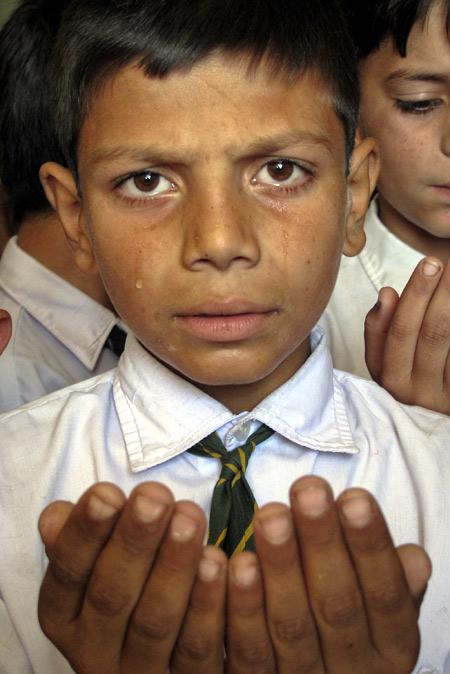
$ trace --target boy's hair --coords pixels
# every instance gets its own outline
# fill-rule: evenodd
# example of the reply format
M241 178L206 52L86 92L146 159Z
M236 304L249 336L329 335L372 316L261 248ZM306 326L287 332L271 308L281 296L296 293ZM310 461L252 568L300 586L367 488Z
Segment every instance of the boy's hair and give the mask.
M450 29L450 0L342 0L342 5L348 17L350 30L357 49L359 58L363 58L379 48L383 41L391 37L400 56L406 56L408 38L415 23L420 20L425 20L432 6L437 2L442 2L444 8L447 7L447 25Z
M336 0L189 0L77 0L66 13L61 29L56 50L56 102L59 139L67 162L76 177L76 159L79 134L92 96L107 78L128 64L137 63L147 75L162 78L172 72L187 69L217 50L232 54L248 54L254 66L266 55L274 69L294 78L309 68L316 68L330 89L338 116L342 120L345 132L347 159L351 154L358 114L359 92L355 56L345 23Z
M39 167L46 161L51 160L65 163L58 144L56 131L52 119L51 89L50 85L51 55L62 12L69 0L24 0L11 16L0 32L0 177L9 199L11 234L16 232L25 214L29 212L44 211L50 209L38 176Z

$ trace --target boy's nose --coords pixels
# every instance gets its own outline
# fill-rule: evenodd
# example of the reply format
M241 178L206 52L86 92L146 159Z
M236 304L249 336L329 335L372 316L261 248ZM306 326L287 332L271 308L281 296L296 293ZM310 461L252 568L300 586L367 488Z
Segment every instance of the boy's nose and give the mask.
M257 226L245 197L236 190L225 193L210 193L195 199L195 203L186 208L184 222L184 243L183 254L185 266L195 271L210 266L222 271L237 267L251 268L257 263L260 257L260 249L257 233Z

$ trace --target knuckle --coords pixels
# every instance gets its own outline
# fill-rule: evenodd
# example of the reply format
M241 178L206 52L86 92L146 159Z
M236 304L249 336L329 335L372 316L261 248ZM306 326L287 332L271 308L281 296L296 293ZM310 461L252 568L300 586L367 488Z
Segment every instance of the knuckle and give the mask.
M394 612L399 610L404 604L404 593L397 583L391 582L379 587L373 587L366 590L367 601L374 610L382 614L391 614Z
M132 620L130 627L134 635L141 639L146 641L163 642L168 639L172 632L172 626L176 622L168 616L163 617L154 614L149 614L137 616Z
M88 590L86 598L93 608L102 615L107 616L115 616L121 613L130 602L130 596L120 589L120 585L113 586L105 583L100 580L96 580Z
M267 671L272 671L272 656L271 649L267 640L254 641L250 640L245 642L240 642L235 645L235 653L237 661L250 667L267 667Z
M49 569L52 575L60 584L69 588L78 587L85 584L89 577L89 572L74 567L69 564L64 555L59 555L56 553L52 558L49 565Z
M179 638L176 647L177 657L183 661L186 662L192 661L201 663L206 661L210 658L213 651L213 645L209 639L199 634L195 635L184 635Z
M144 536L138 537L123 532L122 537L122 541L121 541L123 549L127 556L131 558L137 558L142 557L143 554L148 551L148 547Z
M301 648L301 663L299 660L296 665L296 674L306 674L317 670L321 660L316 639L315 631L312 625L308 620L298 617L282 620L274 621L274 632L276 640L281 644L289 648L293 646L297 648Z
M375 553L381 554L389 551L392 545L392 543L386 531L382 531L376 535L362 537L361 539L352 541L352 544L361 554L371 556Z
M424 324L421 336L422 341L429 347L439 347L448 343L450 336L450 323L447 316L442 316L432 323L424 323Z
M311 626L306 619L295 618L282 619L274 621L274 631L277 637L280 641L288 643L297 642L304 642L313 637L313 631Z
M394 337L397 341L402 342L408 340L411 336L413 331L409 322L402 320L398 316L394 316L391 323L390 328L390 332L392 337Z
M358 622L361 616L361 602L356 593L357 592L351 591L344 591L334 594L329 595L323 602L322 607L322 613L325 620L330 626L338 628L351 626Z

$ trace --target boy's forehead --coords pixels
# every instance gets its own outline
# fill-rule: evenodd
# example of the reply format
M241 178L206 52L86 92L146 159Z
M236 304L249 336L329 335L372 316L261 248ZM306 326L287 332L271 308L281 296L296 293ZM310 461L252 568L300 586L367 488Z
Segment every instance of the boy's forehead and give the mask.
M445 78L450 77L450 43L447 22L447 4L438 0L431 4L428 13L414 24L408 37L406 48L406 56L401 56L397 49L393 38L388 38L381 44L380 48L362 60L360 69L363 85L364 79L373 76L384 76L395 84L395 80L432 79L433 76Z
M113 158L128 146L148 140L153 144L180 150L187 147L194 152L209 147L212 151L220 140L231 153L272 142L289 145L295 142L311 143L322 146L324 151L333 152L344 143L344 133L342 125L336 114L333 97L329 86L315 70L309 69L294 78L285 76L263 61L255 68L249 68L249 63L242 57L214 55L196 64L188 70L176 71L162 78L148 76L135 63L125 66L109 77L92 97L89 112L81 129L79 148L81 153L89 149L92 161Z

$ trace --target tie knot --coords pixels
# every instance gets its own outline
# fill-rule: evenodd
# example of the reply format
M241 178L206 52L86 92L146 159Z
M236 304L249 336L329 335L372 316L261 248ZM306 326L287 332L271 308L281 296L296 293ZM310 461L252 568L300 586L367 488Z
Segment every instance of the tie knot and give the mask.
M229 480L233 481L239 479L241 475L245 473L249 459L256 445L253 441L248 441L245 445L237 448L220 456L222 464L222 471L219 479L226 481Z

